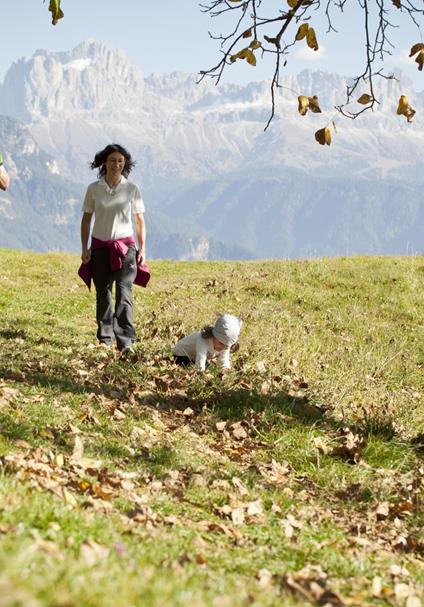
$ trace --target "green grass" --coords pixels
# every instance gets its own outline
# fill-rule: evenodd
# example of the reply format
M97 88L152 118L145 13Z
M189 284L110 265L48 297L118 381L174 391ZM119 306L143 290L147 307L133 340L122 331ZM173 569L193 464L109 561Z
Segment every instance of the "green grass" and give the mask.
M396 584L406 583L417 597L424 591L423 449L424 417L424 262L419 258L351 258L277 262L215 263L151 262L153 279L147 290L134 289L137 334L137 360L122 362L117 354L95 346L94 297L76 277L77 257L57 254L42 255L0 250L0 606L161 606L229 607L319 604L315 583L325 574L327 587L353 605L404 605L395 595ZM204 375L171 365L171 347L178 337L213 321L218 312L233 312L244 319L240 350L233 355L234 369L223 379L214 367ZM382 593L373 597L372 580L381 577ZM270 571L270 582L259 583L262 568ZM246 436L237 439L232 431L241 424ZM345 449L348 440L360 441L359 448ZM76 450L81 441L85 460ZM292 575L300 590L289 583ZM225 420L224 431L215 425Z

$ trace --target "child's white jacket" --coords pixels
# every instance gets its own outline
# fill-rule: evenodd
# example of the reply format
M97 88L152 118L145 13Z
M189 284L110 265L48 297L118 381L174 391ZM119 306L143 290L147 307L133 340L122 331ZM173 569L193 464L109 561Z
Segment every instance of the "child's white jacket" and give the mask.
M230 348L217 352L213 347L213 338L202 338L200 330L183 338L178 341L173 350L173 354L177 356L186 356L195 363L196 368L203 371L206 367L206 363L213 359L215 359L219 367L223 369L227 369L231 368L230 353Z

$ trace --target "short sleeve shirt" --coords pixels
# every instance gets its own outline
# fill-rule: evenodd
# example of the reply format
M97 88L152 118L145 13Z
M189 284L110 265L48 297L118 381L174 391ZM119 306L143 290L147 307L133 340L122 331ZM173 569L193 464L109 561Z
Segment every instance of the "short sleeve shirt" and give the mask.
M84 213L94 214L93 237L103 240L116 240L128 237L133 235L132 219L132 215L144 213L145 207L138 187L133 183L128 181L122 176L119 184L115 188L110 188L103 177L97 181L90 184L87 189L82 209Z

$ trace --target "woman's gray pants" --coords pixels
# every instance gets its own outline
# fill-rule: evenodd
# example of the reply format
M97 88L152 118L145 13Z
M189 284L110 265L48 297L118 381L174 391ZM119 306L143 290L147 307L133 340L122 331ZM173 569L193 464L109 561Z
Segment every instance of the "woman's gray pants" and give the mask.
M137 273L136 250L131 246L123 260L123 265L121 269L113 272L110 270L109 259L109 249L105 247L94 250L91 255L93 280L96 288L96 316L98 328L97 337L102 344L111 345L115 337L119 351L134 344L135 336L135 329L133 323L133 309L132 286ZM113 309L112 292L113 281L116 283L115 304L115 309Z

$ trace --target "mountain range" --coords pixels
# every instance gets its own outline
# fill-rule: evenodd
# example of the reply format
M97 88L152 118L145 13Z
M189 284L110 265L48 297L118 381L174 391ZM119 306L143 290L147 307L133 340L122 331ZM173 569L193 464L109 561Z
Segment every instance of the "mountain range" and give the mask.
M54 53L42 50L13 64L0 87L0 147L13 180L9 193L0 195L0 245L38 250L78 250L80 209L86 185L96 178L88 167L96 152L110 142L117 141L129 149L138 162L132 178L141 185L146 205L150 256L192 259L299 257L356 254L400 254L421 252L424 240L424 204L421 193L423 179L420 163L424 149L424 99L399 72L394 80L381 79L376 86L377 109L354 120L343 119L333 108L342 101L348 79L336 74L309 70L284 78L276 100L277 115L266 132L264 128L270 112L269 83L255 82L245 86L230 84L216 86L211 80L196 84L196 76L181 73L145 75L122 51L89 39L69 52ZM302 117L297 111L297 94L317 95L323 112ZM412 124L395 114L400 94L407 94L417 112ZM331 146L319 146L313 133L334 120L336 128Z

